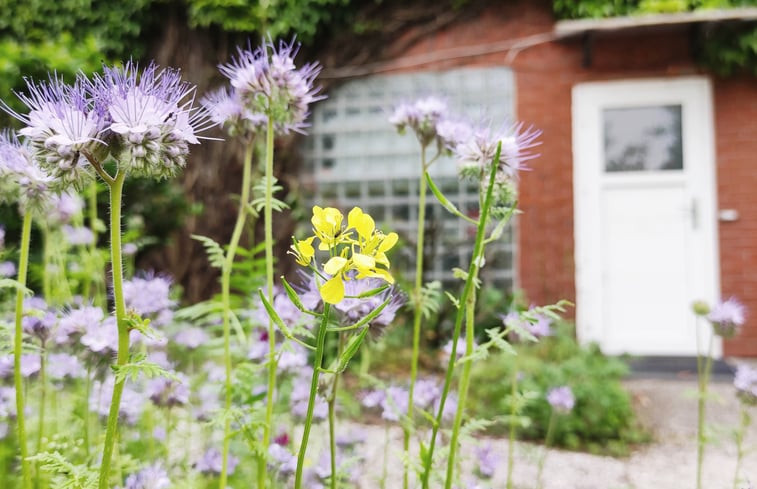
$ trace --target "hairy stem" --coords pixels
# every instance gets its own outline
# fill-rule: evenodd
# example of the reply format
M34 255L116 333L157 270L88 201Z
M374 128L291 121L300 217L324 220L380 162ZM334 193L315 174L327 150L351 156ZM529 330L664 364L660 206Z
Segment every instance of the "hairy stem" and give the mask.
M706 357L699 373L698 419L697 442L697 489L701 489L702 485L702 472L706 439L705 431L706 403L710 373L712 365L712 359L714 340L714 333L711 333Z
M459 388L459 396L457 408L454 420L450 443L450 451L448 459L447 470L445 482L445 489L451 489L454 476L454 464L457 452L459 433L467 399L467 395L470 379L472 361L469 360L464 363ZM465 312L466 346L465 355L468 356L472 354L474 345L474 339L476 291L474 289L470 294L465 304ZM477 266L476 272L480 269Z
M415 283L413 293L414 300L413 319L413 341L410 376L410 383L408 393L408 408L407 413L408 419L412 420L414 415L414 388L417 377L423 304L421 303L422 295L425 224L426 196L427 185L425 177L426 165L426 146L422 146L421 155L421 174L418 182L419 186L418 217L417 222ZM405 457L408 458L411 431L410 422L403 429L403 445ZM403 471L403 489L408 489L409 481L409 466L405 465Z
M330 312L330 303L324 303L323 318L319 327L315 354L313 362L313 370L308 404L302 437L299 448L295 478L295 489L301 489L302 485L302 476L306 452L313 419L313 415L317 392L319 375L322 364L327 330Z
M230 348L230 318L231 314L230 293L230 279L234 261L246 220L247 212L247 207L250 197L252 155L254 148L253 142L249 141L245 149L242 186L237 217L224 261L221 280L222 284L223 333L225 376L225 394L224 407L227 412L231 407L232 383L232 364ZM227 415L224 422L224 430L221 473L219 479L219 489L225 489L227 485L228 467L228 459L231 434L231 418Z
M274 304L273 295L273 233L272 222L274 135L273 118L269 117L267 127L265 165L264 241L265 251L266 277L267 296L270 304ZM269 317L268 332L269 347L266 413L265 423L263 427L263 446L267 448L270 443L270 436L273 419L273 408L276 385L276 373L277 369L276 354L276 332L273 321ZM263 489L265 485L266 461L262 455L258 460L258 488Z
M123 270L121 246L121 212L123 187L126 175L125 171L120 171L112 183L108 182L110 191L110 230L111 264L113 280L113 290L116 320L118 331L118 348L116 364L122 366L128 362L129 354L129 330L126 321L126 311L123 290ZM104 446L99 478L99 489L109 489L110 469L112 456L117 433L120 404L124 386L125 379L115 382L108 416Z
M15 316L14 353L14 382L15 386L18 439L21 463L23 485L23 489L31 489L32 485L30 464L27 459L28 451L25 427L25 411L23 381L21 374L21 363L23 330L22 326L23 310L23 299L26 286L32 221L31 213L26 212L23 217L18 274L17 278L19 283L16 294Z
M511 377L510 408L509 414L508 437L508 449L507 472L507 489L512 489L513 484L512 477L514 465L515 439L515 428L516 424L515 419L517 411L518 375L518 362L516 357L515 363Z
M542 478L543 474L543 470L548 450L551 445L554 429L556 418L556 413L554 409L553 409L550 415L548 426L545 438L545 446L538 463L537 476L537 489L543 489L543 482Z
M453 332L452 347L446 371L444 384L427 452L424 458L421 479L423 489L428 489L436 440L442 423L444 408L449 392L455 367L457 350L457 343L460 336L465 309L461 307L457 310ZM460 300L460 304L466 304L474 288L474 281L479 265L477 258L482 256L484 245L484 237L493 194L493 189L497 168L497 164L492 164L483 205L480 212L480 217L467 277ZM501 149L501 144L494 157L495 162L499 161Z

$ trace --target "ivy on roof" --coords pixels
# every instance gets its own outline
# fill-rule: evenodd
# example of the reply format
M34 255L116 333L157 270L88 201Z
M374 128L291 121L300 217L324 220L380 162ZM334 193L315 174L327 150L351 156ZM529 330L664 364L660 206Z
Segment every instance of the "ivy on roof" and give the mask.
M698 62L704 67L721 76L731 76L741 74L750 74L757 77L757 25L751 21L740 24L716 24L701 30L698 39ZM645 14L686 12L704 9L719 9L757 6L757 0L553 0L553 9L557 19L601 18Z

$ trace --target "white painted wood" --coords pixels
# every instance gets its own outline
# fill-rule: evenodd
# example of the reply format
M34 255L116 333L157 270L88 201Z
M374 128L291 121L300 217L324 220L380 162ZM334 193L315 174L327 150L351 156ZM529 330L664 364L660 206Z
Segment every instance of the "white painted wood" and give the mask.
M691 303L698 298L713 303L719 297L719 279L712 100L710 81L702 77L595 82L576 85L573 90L573 155L577 334L582 342L597 341L604 352L611 354L627 353L641 355L694 355L697 350L697 335ZM679 106L681 110L683 170L605 172L605 127L603 122L607 109ZM706 345L710 328L700 323L701 344ZM717 342L715 354L720 355L720 346Z

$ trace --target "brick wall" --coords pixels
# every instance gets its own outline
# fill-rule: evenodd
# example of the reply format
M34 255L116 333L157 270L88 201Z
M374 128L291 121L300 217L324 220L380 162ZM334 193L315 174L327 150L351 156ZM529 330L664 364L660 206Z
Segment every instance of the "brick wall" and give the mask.
M429 63L411 69L439 69L475 65L510 65L515 72L518 119L541 129L543 133L539 158L531 162L533 171L521 173L520 202L524 214L519 217L519 279L530 300L535 303L550 303L563 298L575 300L574 264L571 105L572 86L585 81L691 75L701 73L692 61L689 33L685 30L648 32L641 36L619 35L594 39L592 47L592 61L589 68L582 68L583 46L580 41L544 43L522 50L515 56L503 52ZM744 301L751 311L747 327L741 337L726 344L726 355L757 356L757 168L753 168L757 148L757 82L753 79L714 79L714 95L719 209L734 208L740 212L739 221L719 224L721 287L724 298L733 295ZM550 1L521 1L488 10L478 19L463 22L416 45L406 56L427 54L446 49L473 46L551 32L554 24Z

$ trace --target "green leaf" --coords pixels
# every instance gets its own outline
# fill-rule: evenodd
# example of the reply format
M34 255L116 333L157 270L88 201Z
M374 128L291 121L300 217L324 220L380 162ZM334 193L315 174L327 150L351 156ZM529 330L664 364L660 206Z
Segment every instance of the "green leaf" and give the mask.
M472 224L477 225L478 221L465 215L450 201L445 197L441 191L435 184L429 173L425 171L424 175L427 183L430 189L441 205L448 211L454 215L463 219Z
M219 244L212 239L208 237L192 234L191 238L202 243L206 251L210 265L215 268L223 268L225 262L226 256L224 251Z
M451 292L445 291L444 292L448 298L457 310L458 309L460 308L460 304L459 300L450 293Z
M369 327L365 327L358 335L353 335L348 342L342 354L339 358L337 369L336 369L338 373L344 372L350 361L358 351L369 330Z
M21 290L25 296L29 297L33 295L33 291L23 285L18 281L14 279L6 278L2 278L0 281L0 289L9 288L15 289L17 290Z
M116 383L128 380L135 380L140 374L144 374L146 378L164 377L176 381L180 381L176 374L168 371L162 367L152 362L147 361L145 355L138 354L133 357L132 361L123 365L112 365L111 367L115 374Z

